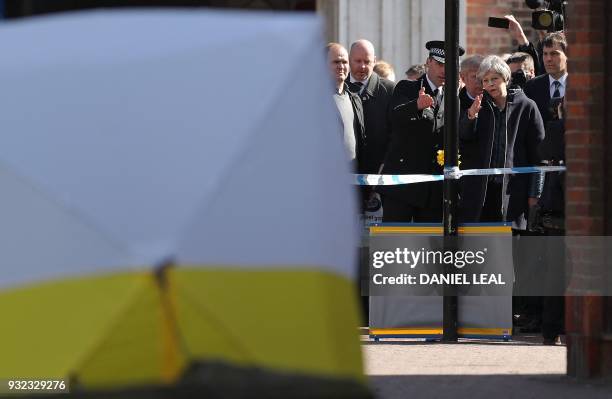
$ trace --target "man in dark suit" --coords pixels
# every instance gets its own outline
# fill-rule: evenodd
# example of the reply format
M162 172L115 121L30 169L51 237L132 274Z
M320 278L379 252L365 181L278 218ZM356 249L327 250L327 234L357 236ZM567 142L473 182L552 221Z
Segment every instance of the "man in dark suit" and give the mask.
M546 35L542 42L542 58L546 73L526 82L524 89L525 94L536 103L545 127L553 120L553 113L551 109L551 99L564 97L568 77L566 52L567 42L563 33L556 32ZM518 313L523 313L526 324L521 331L530 332L536 332L540 329L543 300L539 297L530 297L526 298L516 297L516 308L519 309L522 301L522 309ZM532 267L538 268L537 262L533 265L533 256L525 258L519 258L516 264L523 263L523 268L527 270ZM514 235L524 236L539 235L539 233L531 232L521 226L514 226L519 228L513 230ZM528 250L523 250L520 238L517 245L517 253L519 257ZM530 212L534 212L533 203L530 202ZM552 301L556 303L558 302L553 296ZM543 301L549 304L549 298Z
M545 125L554 118L550 106L552 98L557 98L564 97L567 83L568 72L567 71L567 58L566 54L567 42L563 33L559 32L555 32L547 35L543 41L543 58L546 74L537 77L528 81L525 85L524 91L527 96L536 102Z
M546 73L525 83L525 94L536 103L546 127L546 136L554 130L549 127L559 121L556 115L557 111L553 104L558 104L565 95L568 75L567 68L567 42L563 33L555 32L547 35L543 41L543 60ZM560 333L563 319L563 297L529 297L525 302L523 313L529 322L523 331L530 332L537 331L543 318L542 326L545 343L553 345L556 340L556 336ZM549 188L554 186L553 181L559 177L549 172L545 178L545 185ZM544 235L563 235L562 229L548 229L544 231ZM540 232L520 231L515 232L521 235L540 235ZM533 267L542 269L542 265L536 263ZM552 198L563 201L557 195ZM544 267L549 268L551 264L545 264ZM546 263L552 263L549 259ZM540 258L537 253L536 259Z
M445 76L444 65L445 58L443 41L431 41L426 44L429 54L427 61L427 72L415 81L404 80L398 83L393 94L391 109L392 137L382 170L382 174L442 174L442 166L437 163L437 152L443 148L443 101ZM388 222L442 222L442 182L432 182L393 186L384 186L377 188L383 195L383 221ZM464 50L459 47L459 55L464 55Z
M365 132L367 140L366 146L360 158L360 173L378 174L386 152L390 136L389 107L395 83L389 80L382 78L373 72L376 61L374 46L368 40L358 40L351 45L349 53L349 59L350 73L347 82L351 91L359 95L363 104L364 114Z

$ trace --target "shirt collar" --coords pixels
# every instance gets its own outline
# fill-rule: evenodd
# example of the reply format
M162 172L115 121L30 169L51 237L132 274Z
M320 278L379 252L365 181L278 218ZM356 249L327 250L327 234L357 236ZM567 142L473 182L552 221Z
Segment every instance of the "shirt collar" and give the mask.
M435 90L440 89L444 86L436 87L434 84L430 79L428 75L426 73L426 79L430 87L432 92L435 92ZM441 92L441 90L438 90L438 92Z
M360 82L364 85L361 87L365 88L367 85L369 81L369 78L363 81L356 80L353 76L352 74L349 75L350 79L351 84L352 83Z
M568 73L566 72L565 74L558 79L554 79L549 73L549 86L552 86L553 82L557 80L558 81L560 82L561 86L565 87L566 83L566 78L567 80Z
M341 96L345 94L346 94L348 89L346 83L343 83L342 90L340 94L334 86L334 94L337 95Z

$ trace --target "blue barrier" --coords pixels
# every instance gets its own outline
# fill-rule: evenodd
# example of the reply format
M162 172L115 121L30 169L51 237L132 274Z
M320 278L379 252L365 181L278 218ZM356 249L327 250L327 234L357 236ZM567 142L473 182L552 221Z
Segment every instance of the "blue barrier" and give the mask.
M562 172L566 171L566 166L530 166L528 167L498 168L461 170L457 167L451 168L445 168L443 175L410 174L406 175L390 175L368 174L355 174L355 184L367 186L412 184L416 183L438 181L444 180L459 179L463 176L515 174L551 172Z

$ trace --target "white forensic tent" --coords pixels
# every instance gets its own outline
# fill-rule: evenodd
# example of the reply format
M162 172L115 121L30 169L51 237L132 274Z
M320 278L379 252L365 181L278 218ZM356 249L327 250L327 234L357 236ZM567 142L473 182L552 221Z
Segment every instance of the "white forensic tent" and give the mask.
M54 377L70 379L82 391L176 384L196 365L221 365L223 370L261 370L265 373L341 382L358 390L364 385L357 332L358 316L353 280L357 238L356 205L325 65L320 23L314 15L181 10L76 13L7 23L0 26L0 122L3 132L0 136L0 248L3 276L0 280L0 313L6 319L0 332L0 378Z

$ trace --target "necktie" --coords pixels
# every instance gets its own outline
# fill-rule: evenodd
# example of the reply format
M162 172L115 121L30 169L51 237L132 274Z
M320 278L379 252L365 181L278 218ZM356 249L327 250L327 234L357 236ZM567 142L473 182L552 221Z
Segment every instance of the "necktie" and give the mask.
M555 89L554 93L553 94L553 98L561 97L559 89L561 85L562 84L558 81L556 80L552 82Z
M356 91L359 95L361 92L363 87L363 83L361 82L355 81L357 82L353 82L354 87L356 88Z
M435 111L437 111L439 107L439 99L440 91L441 90L437 89L433 92L434 107L433 107Z

